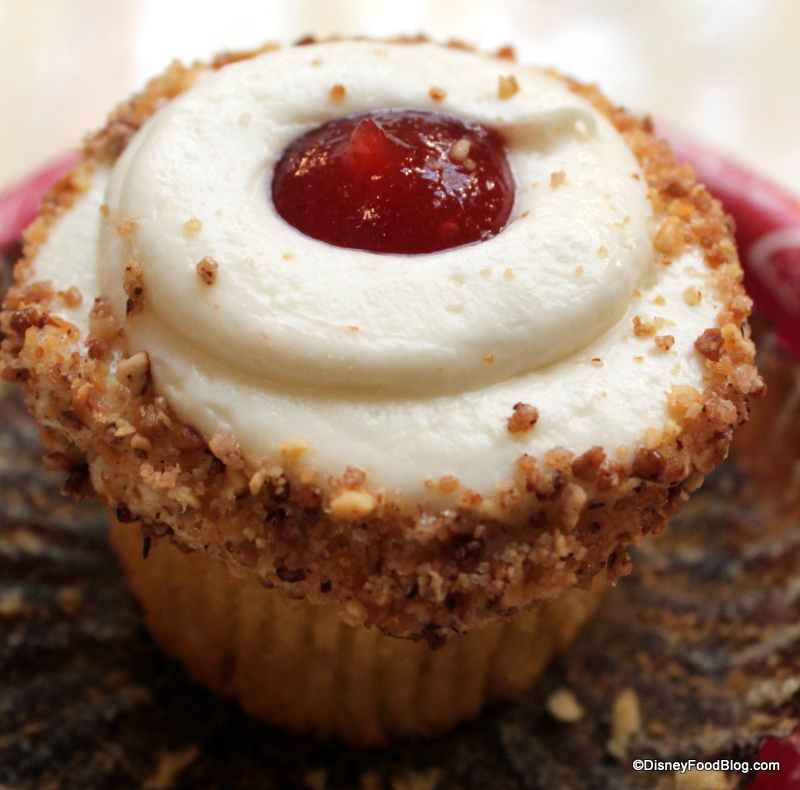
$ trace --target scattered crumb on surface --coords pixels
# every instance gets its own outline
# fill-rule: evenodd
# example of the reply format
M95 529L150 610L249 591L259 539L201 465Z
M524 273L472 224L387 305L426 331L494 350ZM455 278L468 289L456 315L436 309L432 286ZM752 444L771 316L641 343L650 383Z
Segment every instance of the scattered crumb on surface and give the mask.
M199 747L189 746L181 750L173 752L162 752L159 756L155 772L142 783L142 790L169 790L175 786L176 780L180 774L196 760L200 753Z
M549 696L546 702L546 706L551 715L560 722L571 723L581 720L585 714L585 710L578 700L573 691L565 687L558 689Z
M717 770L706 771L692 770L688 770L683 773L676 771L674 774L676 790L729 790L737 784L734 778L728 776L725 772Z
M633 735L641 729L642 723L638 697L634 689L629 687L622 690L615 699L612 706L611 719L611 736L607 743L607 751L613 756L620 760L625 759L630 741Z

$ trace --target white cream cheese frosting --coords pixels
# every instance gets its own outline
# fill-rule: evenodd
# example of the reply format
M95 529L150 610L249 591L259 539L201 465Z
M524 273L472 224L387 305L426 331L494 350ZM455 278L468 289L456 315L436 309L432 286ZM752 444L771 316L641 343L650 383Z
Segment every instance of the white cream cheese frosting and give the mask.
M83 307L62 311L86 332L88 307L99 293L109 296L120 319L125 319L124 269L133 259L143 267L144 310L125 321L126 352L148 351L155 386L181 418L208 436L230 431L250 458L269 460L286 440L307 442L306 463L328 476L355 465L368 473L368 485L396 491L413 502L443 505L455 497L425 485L447 475L487 496L513 475L513 462L525 452L537 458L558 445L579 454L600 444L611 457L628 458L648 428L662 428L667 420L667 394L675 383L702 388L705 366L693 343L719 312L699 251L689 251L666 267L653 253L657 225L638 163L610 122L557 80L507 61L427 44L401 45L339 42L270 52L211 73L160 110L133 139L112 170L97 171L91 191L58 221L34 263L36 277L84 292ZM277 216L270 199L270 172L287 143L333 117L404 107L437 111L494 127L504 133L517 192L508 227L489 241L428 255L394 256L337 248L304 236ZM511 434L507 421L520 401L539 410L535 430ZM670 349L633 332L636 316L675 339ZM206 256L219 266L213 285L202 282L195 267ZM502 99L498 81L513 75L519 90ZM116 220L135 220L135 232L122 236L114 228ZM344 101L331 101L332 86L345 86ZM701 298L685 299L686 287L695 287ZM446 92L442 101L432 99L432 86Z

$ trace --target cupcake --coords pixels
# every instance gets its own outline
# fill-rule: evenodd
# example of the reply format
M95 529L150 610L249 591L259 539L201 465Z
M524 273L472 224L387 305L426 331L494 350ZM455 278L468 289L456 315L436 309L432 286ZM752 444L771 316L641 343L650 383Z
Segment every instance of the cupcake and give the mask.
M347 40L229 55L187 68L176 64L112 114L106 127L86 141L83 161L48 194L32 227L2 314L4 378L21 383L42 429L50 466L68 471L67 492L98 495L113 513L112 540L156 639L198 679L264 719L301 731L365 743L439 731L475 714L488 702L518 696L588 617L607 582L630 571L626 546L659 531L727 452L733 429L746 418L748 398L761 393L730 219L643 121L610 104L596 89L495 56L424 41Z

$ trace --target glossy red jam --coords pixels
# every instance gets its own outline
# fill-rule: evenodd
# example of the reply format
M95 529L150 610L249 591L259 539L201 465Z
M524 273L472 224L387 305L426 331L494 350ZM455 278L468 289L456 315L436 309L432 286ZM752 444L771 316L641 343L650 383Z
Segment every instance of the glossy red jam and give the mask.
M499 132L443 114L411 110L387 110L333 120L301 136L287 147L275 169L272 184L272 200L279 215L303 234L337 246L383 253L406 254L430 253L488 239L503 230L514 202L514 183Z

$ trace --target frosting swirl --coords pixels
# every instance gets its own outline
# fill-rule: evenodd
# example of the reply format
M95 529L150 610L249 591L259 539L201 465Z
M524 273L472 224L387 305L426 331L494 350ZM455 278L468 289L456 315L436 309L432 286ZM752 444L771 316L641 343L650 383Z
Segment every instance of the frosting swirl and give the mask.
M690 251L668 268L657 262L653 249L655 221L640 168L622 138L605 118L556 79L507 61L427 44L397 45L348 41L270 52L206 75L191 89L162 108L133 139L112 170L98 172L84 209L70 212L36 261L38 275L64 281L87 261L98 261L96 291L110 296L119 317L126 315L125 271L133 262L140 266L145 293L142 315L131 315L125 327L129 352L148 351L156 385L178 414L208 435L230 430L250 457L272 458L281 442L301 439L309 445L308 462L331 475L357 465L376 483L417 501L451 500L448 494L427 489L424 481L450 475L485 494L510 477L511 464L523 453L539 455L560 444L580 453L599 444L624 457L649 427L665 424L667 392L673 382L699 386L705 371L692 343L720 307L710 292L700 311L680 297L689 283L705 289L700 252ZM271 171L287 143L325 120L389 107L437 110L501 130L518 191L508 227L489 241L429 255L395 256L338 248L301 235L278 216L267 195ZM632 319L641 314L667 324L676 348L661 351L632 331ZM534 432L509 433L507 419L519 402L534 405L540 417ZM212 287L198 277L198 263L210 257L218 266ZM86 219L102 202L109 207L105 221L97 211L87 231ZM344 85L344 97L333 101L330 88ZM119 233L120 222L133 221L131 232ZM55 236L71 239L67 255ZM516 91L503 90L512 76Z
M499 97L498 84L504 62L429 45L388 47L367 43L346 42L274 52L221 70L163 108L140 133L115 167L107 195L112 216L136 218L139 227L131 240L119 237L109 225L104 232L102 283L122 313L124 267L132 257L141 262L148 289L149 320L221 360L235 360L237 369L266 382L319 390L367 388L396 397L437 395L483 388L556 361L585 346L619 319L651 258L645 187L631 178L638 166L619 136L575 96L533 70L517 69L519 91L508 100ZM430 92L432 76L447 88L440 110L501 129L509 141L509 159L518 186L512 219L503 233L486 242L426 256L385 256L325 245L298 233L279 217L264 192L274 165L288 143L327 118L388 107L434 107ZM219 277L210 291L197 280L196 265L206 255L220 263ZM568 172L569 188L553 189L549 176L556 171ZM346 86L346 99L334 105L327 96L336 83ZM192 217L202 221L202 231L192 236L183 229ZM481 361L491 352L493 364Z

